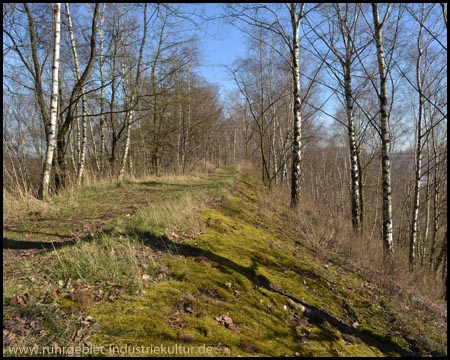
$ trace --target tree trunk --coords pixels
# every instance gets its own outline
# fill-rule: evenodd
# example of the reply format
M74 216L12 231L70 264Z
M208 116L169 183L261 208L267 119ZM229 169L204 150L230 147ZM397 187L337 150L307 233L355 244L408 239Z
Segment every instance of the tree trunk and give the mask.
M435 249L438 232L439 223L440 215L441 215L440 210L439 191L440 193L439 178L439 172L438 160L439 154L436 145L436 136L434 130L434 126L432 118L431 121L431 138L433 153L433 227L431 245L431 249L429 262L429 266L432 267L433 261L435 254ZM431 157L428 160L428 162L432 162Z
M82 109L82 116L81 129L78 129L80 135L79 138L79 155L77 167L77 184L80 188L85 165L86 154L87 136L87 121L86 100L84 96L85 95L81 95ZM69 31L72 50L74 56L75 64L75 69L77 81L79 81L80 77L79 63L77 51L74 37L73 33L72 20L70 13L70 7L68 3L66 3L66 9L68 20L68 27ZM83 93L83 87L81 87L81 93Z
M372 7L375 31L375 37L380 81L379 98L380 105L381 137L382 176L383 206L383 243L384 257L387 261L392 260L394 254L393 243L392 199L391 190L391 172L390 149L390 121L388 112L387 95L387 72L383 47L382 26L379 21L378 6L376 3L372 3Z
M352 92L351 81L350 58L347 58L344 74L344 81L346 105L348 132L350 151L351 175L351 191L352 223L354 231L361 232L361 211L360 206L361 202L360 197L359 173L358 160L358 151L356 143L356 138L353 114L353 96Z
M300 188L301 166L302 155L301 150L302 119L301 114L301 94L299 60L299 28L301 12L297 15L295 4L291 3L290 8L291 21L293 34L292 39L291 57L292 65L293 87L294 105L293 148L292 170L291 189L291 202L290 206L296 209L299 203Z
M48 146L48 139L49 135L48 132L51 127L50 122L50 118L46 101L45 101L43 88L42 87L42 78L41 76L42 70L39 64L37 49L38 40L37 35L35 29L34 20L30 9L27 3L23 3L24 7L27 14L31 48L34 70L33 74L35 90L36 95L44 125L46 138L47 138L47 148Z
M361 234L364 230L365 220L365 207L364 186L364 180L365 182L364 174L361 162L361 153L359 148L358 145L356 149L357 153L357 162L359 178L359 198L360 220L360 228Z
M191 121L191 112L192 114L191 105L191 86L192 88L191 81L191 63L190 61L188 72L188 98L187 107L188 105L187 112L187 125L183 120L183 141L181 161L182 163L182 172L185 173L187 164L187 154L189 145L189 141Z
M56 172L55 183L57 190L59 190L65 187L67 174L65 157L66 153L66 135L74 119L74 115L76 107L77 98L82 90L82 88L93 67L96 53L96 31L99 5L98 2L95 6L94 15L92 21L92 27L90 47L90 56L86 68L72 90L70 98L66 117L60 128L57 138L57 160L58 168Z
M126 112L125 121L125 125L127 129L126 139L123 157L122 159L122 163L118 177L118 180L123 180L129 149L130 145L131 129L131 125L130 125L132 121L134 112L133 110L130 110Z
M411 223L411 228L409 248L409 269L413 270L416 259L416 255L418 231L418 223L420 199L421 177L422 155L422 123L424 99L422 91L422 83L420 71L421 71L421 61L422 51L420 43L420 33L419 31L418 50L419 51L416 66L416 75L417 87L419 94L419 101L418 118L416 132L415 168L413 209Z
M46 160L44 164L41 185L39 191L39 198L44 199L48 196L51 170L52 166L53 155L55 147L55 138L58 104L58 78L60 51L60 3L56 3L54 9L55 28L54 45L54 58L52 70L52 90L50 112L50 120L48 128L46 132L48 134L47 139L47 143Z
M124 152L122 160L122 165L120 170L118 179L122 180L123 178L128 156L131 138L131 125L133 121L134 115L134 110L137 105L137 103L140 79L141 66L143 54L143 50L145 45L147 32L147 5L145 2L144 7L144 17L143 22L144 26L143 31L143 37L140 46L139 56L137 66L136 72L136 76L133 83L130 81L125 81L126 76L124 64L125 58L122 59L122 75L124 83L124 90L126 98L125 104L127 106L125 118L125 125L127 129L126 140ZM127 85L131 88L126 89ZM123 39L121 35L122 44L123 43ZM125 53L123 50L123 57Z

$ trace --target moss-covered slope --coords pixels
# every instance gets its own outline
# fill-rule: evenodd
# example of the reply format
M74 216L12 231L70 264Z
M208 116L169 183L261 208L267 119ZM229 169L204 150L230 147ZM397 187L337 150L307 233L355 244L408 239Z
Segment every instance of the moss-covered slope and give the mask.
M396 314L402 310L375 294L369 280L346 266L338 256L319 251L309 246L297 237L285 214L289 209L278 203L269 208L260 201L263 191L260 185L248 177L240 177L232 191L225 194L220 202L196 215L204 225L204 230L194 237L175 236L169 237L144 229L129 229L127 236L138 240L142 245L160 255L147 268L144 278L150 280L139 294L125 295L111 301L93 303L86 312L98 326L99 332L90 340L92 344L112 349L128 349L127 355L199 355L228 356L248 355L265 356L396 356L426 355L441 350L430 348L429 342L412 338L396 319ZM424 336L442 343L444 335L430 327ZM427 326L418 320L414 326Z

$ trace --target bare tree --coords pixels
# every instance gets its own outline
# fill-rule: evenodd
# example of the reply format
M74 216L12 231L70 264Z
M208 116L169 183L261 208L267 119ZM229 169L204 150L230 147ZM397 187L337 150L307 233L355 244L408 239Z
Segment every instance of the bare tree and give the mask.
M420 202L421 179L423 136L423 124L424 106L423 85L422 66L421 66L424 50L422 42L422 37L424 18L424 6L422 3L419 26L419 31L417 39L417 49L416 72L416 82L419 100L417 114L415 156L415 169L414 192L413 206L411 224L409 251L409 262L410 270L413 269L416 258L416 253L418 229L419 208Z
M339 4L335 3L324 9L327 20L327 28L320 32L320 26L313 24L307 19L313 32L320 38L338 61L340 68L335 66L326 58L326 54L321 54L321 51L310 41L311 46L322 60L327 62L327 68L337 80L342 91L334 90L339 93L343 93L345 108L346 123L343 123L339 118L331 116L347 129L350 154L351 192L351 200L352 222L354 230L358 232L362 231L363 209L362 191L361 180L360 151L357 140L356 126L354 118L354 110L356 98L352 84L355 60L367 48L367 43L358 44L358 21L360 14L360 7L356 4Z
M80 90L81 94L82 117L81 124L82 122L81 129L79 129L79 152L77 168L77 182L78 186L81 186L82 179L85 166L86 157L87 135L87 126L88 116L86 106L86 98L85 100L83 85ZM75 67L76 81L79 81L80 77L80 71L78 55L77 49L75 41L72 23L72 17L70 13L70 7L69 2L65 4L68 21L68 27L70 38L71 45L75 63Z
M144 23L143 30L143 35L140 46L138 59L135 77L134 77L133 81L124 81L124 88L126 99L126 104L125 125L127 129L127 133L125 147L121 167L118 178L119 180L123 179L126 164L130 145L131 131L131 126L134 120L134 110L138 102L138 93L140 89L141 70L144 46L145 46L147 35L147 27L148 23L147 16L147 5L145 2L143 11L144 15L143 19ZM124 80L126 77L124 69L124 63L125 59L122 59L122 71Z
M374 28L374 34L377 51L379 86L378 97L380 108L380 124L381 146L382 170L383 206L383 246L385 259L389 261L394 256L393 239L392 195L391 184L391 170L390 147L391 141L390 124L388 103L387 88L388 79L383 41L383 35L382 30L390 10L390 6L388 7L382 20L380 22L378 7L378 3L372 3L372 9Z
M54 9L54 21L55 25L54 34L54 54L52 72L52 87L50 113L50 119L48 128L46 132L48 135L47 148L41 184L39 191L39 198L44 199L48 196L50 179L50 175L52 167L53 155L56 146L55 139L56 124L58 113L58 78L60 54L60 40L61 36L60 32L61 14L61 4L56 2Z
M294 102L293 111L293 131L292 154L291 193L291 207L295 208L299 205L300 191L302 152L302 95L300 81L300 30L301 20L306 16L305 3L285 3L284 6L287 11L287 16L289 20L285 22L280 17L279 8L275 9L272 5L258 4L241 5L238 10L230 6L227 10L230 15L238 18L248 25L260 27L275 33L286 46L289 51L289 59L286 59L291 71ZM270 18L265 20L259 16L260 11L264 11ZM286 29L290 26L290 30Z
M90 53L87 64L85 69L75 84L71 92L68 107L64 110L67 112L64 120L62 123L57 136L57 160L58 168L56 172L55 184L58 191L66 186L66 153L67 149L66 136L75 118L75 114L76 106L81 95L83 86L91 72L93 67L96 54L96 44L97 22L99 11L99 6L98 2L95 6L92 22L90 45Z

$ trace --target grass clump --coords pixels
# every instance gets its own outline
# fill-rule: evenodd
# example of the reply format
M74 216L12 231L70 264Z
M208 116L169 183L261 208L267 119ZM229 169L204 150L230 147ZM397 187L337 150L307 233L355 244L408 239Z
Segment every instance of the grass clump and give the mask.
M46 269L50 278L56 281L61 280L65 282L71 279L78 279L87 280L91 283L104 282L108 281L129 286L138 285L141 273L141 268L139 261L138 247L136 243L127 238L114 237L109 234L102 234L88 242L81 242L75 246L59 249L55 249L56 256Z

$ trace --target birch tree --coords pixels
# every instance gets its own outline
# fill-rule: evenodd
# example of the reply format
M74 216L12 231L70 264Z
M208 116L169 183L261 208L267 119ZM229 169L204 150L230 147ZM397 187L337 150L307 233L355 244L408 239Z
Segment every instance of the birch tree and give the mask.
M415 159L415 171L413 209L412 213L410 239L409 250L409 264L411 271L414 266L416 255L418 228L419 208L420 202L421 178L422 159L423 137L422 127L423 127L424 104L423 87L423 80L421 65L423 53L422 35L424 19L424 6L422 5L419 26L419 33L417 39L417 50L416 73L416 83L418 94L418 104L416 130Z
M300 30L301 20L306 16L305 3L286 3L283 5L287 13L287 19L281 20L280 15L279 8L275 9L272 6L264 4L256 4L243 5L237 10L231 7L227 9L230 15L238 18L246 24L253 26L261 27L276 34L282 42L286 45L289 52L289 58L286 59L290 69L292 78L292 89L294 101L293 112L292 170L291 173L291 199L290 206L296 209L299 203L301 189L300 188L302 153L302 97L300 79ZM263 20L259 15L259 11L265 11L269 18Z
M60 40L61 36L60 32L61 14L60 16L61 8L61 3L56 3L54 7L54 22L55 26L54 31L54 44L52 74L52 86L50 112L50 120L46 132L48 135L47 147L43 172L42 175L42 179L39 191L39 198L44 199L48 196L51 170L52 168L53 154L56 146L55 139L56 124L58 113L58 78L60 54Z
M286 5L287 6L291 17L292 35L291 43L289 43L289 48L291 55L293 83L294 108L293 150L291 190L291 207L296 208L299 203L300 187L301 165L302 156L301 147L302 124L301 107L300 67L299 36L300 23L304 13L305 4L303 3L299 5L295 3L291 3Z
M86 108L86 100L84 94L83 95L84 90L82 85L81 90L81 104L82 108L81 129L78 129L80 134L79 148L79 154L77 168L77 182L78 186L81 186L82 179L85 165L86 155L87 131L87 126L88 116ZM80 77L80 71L78 55L77 49L75 41L72 23L72 18L70 12L70 6L68 2L65 5L68 21L68 27L70 38L71 46L74 58L75 66L76 81L79 81Z
M340 67L333 64L326 58L326 54L322 54L320 50L310 41L311 46L322 60L327 62L327 69L338 82L339 86L342 90L336 89L332 90L343 94L345 110L346 123L342 122L338 117L328 114L347 129L350 157L351 189L351 208L353 229L358 232L362 231L363 209L360 157L360 150L358 146L354 110L356 97L352 83L355 71L354 66L355 61L360 54L366 49L368 43L361 43L357 38L357 32L360 28L358 24L360 13L360 7L356 4L330 4L330 8L324 8L328 26L324 30L320 31L320 26L308 22L312 30L323 42L337 60Z
M83 86L91 72L93 67L96 53L96 46L97 20L99 13L99 6L98 2L95 6L92 22L90 45L90 52L87 64L83 72L73 87L70 96L65 118L60 127L57 137L57 161L58 167L56 174L55 183L57 190L64 188L66 184L67 169L66 168L66 153L67 149L66 136L75 118L75 111Z
M135 77L132 81L126 81L126 77L124 69L124 64L125 58L122 59L122 70L124 81L124 87L126 107L125 124L127 131L124 153L123 155L121 169L120 168L118 179L122 180L124 175L130 144L131 132L131 128L134 118L134 110L137 105L140 86L141 70L144 46L145 46L147 35L147 27L148 23L147 16L147 3L144 3L144 10L143 8L144 15L143 19L144 23L143 30L143 35L140 46L136 72ZM122 39L122 45L124 50L123 37Z
M377 92L379 103L381 147L382 173L383 211L383 223L382 227L383 245L384 256L387 261L392 260L394 254L393 241L393 228L392 205L391 174L391 166L390 151L391 141L390 124L387 89L388 77L386 65L385 54L383 44L383 27L388 16L391 6L388 7L382 20L380 22L378 7L378 3L372 3L372 11L374 27L374 35L377 53L379 84L379 90Z

